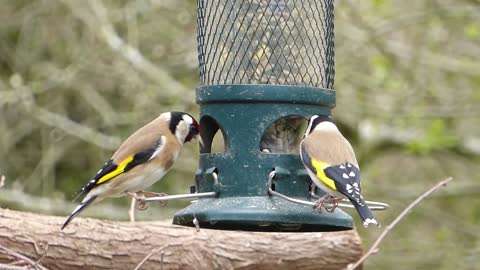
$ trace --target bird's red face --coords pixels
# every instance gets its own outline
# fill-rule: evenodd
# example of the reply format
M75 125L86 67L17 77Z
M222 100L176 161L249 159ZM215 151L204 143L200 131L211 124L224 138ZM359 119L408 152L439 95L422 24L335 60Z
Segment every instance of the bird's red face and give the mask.
M192 118L192 123L189 128L189 132L187 136L185 138L185 143L190 141L195 138L199 138L199 135L200 129L199 125L196 120Z

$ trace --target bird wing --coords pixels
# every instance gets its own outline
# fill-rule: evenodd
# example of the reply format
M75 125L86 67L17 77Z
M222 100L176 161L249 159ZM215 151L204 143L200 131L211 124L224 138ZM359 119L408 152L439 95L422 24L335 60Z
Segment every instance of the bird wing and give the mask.
M361 179L360 174L360 170L354 165L348 162L343 164L333 165L328 166L323 169L323 174L334 183L336 190L350 199L353 199L358 202L361 198L360 193L361 193L360 182Z
M305 167L316 175L316 177L332 190L337 190L335 185L335 181L326 176L324 170L327 167L331 165L328 163L315 158L310 155L306 148L307 147L305 142L304 140L301 144L301 148L300 150L302 162L303 162Z
M303 146L303 150L307 152L312 158L318 160L322 160L330 164L339 164L343 163L348 162L355 165L359 167L356 159L355 154L351 145L340 133L326 132L321 133L319 132L314 132L302 141Z
M158 155L162 148L165 143L165 137L163 136L153 144L138 152L128 155L118 162L115 161L115 156L106 163L104 165L90 181L80 190L79 194L75 197L74 201L78 198L92 190L93 188L105 183L113 179L117 176L130 170L136 166L145 163L157 155Z
M360 204L363 204L363 197L361 196L360 179L360 170L354 165L348 162L342 164L332 165L328 164L328 163L310 158L309 164L304 162L305 166L313 172L320 181L333 190L345 195L350 200L354 200Z
M355 208L362 220L365 227L368 227L369 224L374 224L380 227L380 224L374 217L366 202L361 194L360 180L361 180L360 174L360 170L354 165L348 162L344 164L335 165L326 167L323 171L326 177L330 179L334 182L336 190L340 193L347 197L352 204Z
M310 154L312 150L308 151L308 146L312 147L312 143L305 140L301 143L301 149L300 149L302 161L307 169L314 173L319 180L331 189L339 192L347 196L343 191L344 191L348 183L351 187L355 181L359 182L355 185L359 186L360 180L360 173L358 167L347 160L343 159L342 163L336 164L332 164L318 157L312 156ZM347 178L344 178L344 173L346 173ZM336 162L337 161L342 159L335 158ZM313 151L313 153L318 153L318 151ZM355 177L348 175L355 175Z
M306 150L304 141L301 142L300 151L301 156L300 154L301 159L305 166L306 167L315 174L317 174L317 168L314 167L312 163L312 160L310 156Z

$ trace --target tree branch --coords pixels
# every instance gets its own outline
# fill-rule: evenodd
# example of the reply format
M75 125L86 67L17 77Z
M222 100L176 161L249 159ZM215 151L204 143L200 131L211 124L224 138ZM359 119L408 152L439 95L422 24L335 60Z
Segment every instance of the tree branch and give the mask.
M442 181L441 181L421 195L399 214L395 220L387 226L380 236L377 239L371 247L357 262L353 264L348 266L347 270L353 270L365 261L366 257L367 258L376 252L381 242L386 236L399 222L403 218L410 212L413 207L414 207L421 201L439 188L445 185L454 178L450 177Z
M295 269L312 270L316 269L333 270L342 269L359 258L362 253L360 240L355 230L303 233L279 232L258 232L202 229L199 233L193 228L172 225L167 222L115 222L81 218L77 218L63 232L59 228L64 221L64 217L45 216L29 213L0 209L0 243L34 262L43 257L41 265L51 270L66 269L126 269L131 270L139 266L142 270L161 269L162 265L166 269L214 270L253 269L272 270ZM7 253L0 251L0 263L9 263L13 258ZM164 259L154 254L164 251Z

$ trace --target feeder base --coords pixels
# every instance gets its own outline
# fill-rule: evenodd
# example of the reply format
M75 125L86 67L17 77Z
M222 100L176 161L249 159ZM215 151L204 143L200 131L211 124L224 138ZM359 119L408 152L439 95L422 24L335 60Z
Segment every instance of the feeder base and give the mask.
M348 230L353 228L353 221L351 217L340 209L337 208L334 213L329 213L325 211L321 214L311 207L290 202L280 198L260 196L256 197L205 198L193 201L191 205L176 213L173 220L173 224L194 227L193 220L195 217L199 222L201 228L258 231L329 231Z

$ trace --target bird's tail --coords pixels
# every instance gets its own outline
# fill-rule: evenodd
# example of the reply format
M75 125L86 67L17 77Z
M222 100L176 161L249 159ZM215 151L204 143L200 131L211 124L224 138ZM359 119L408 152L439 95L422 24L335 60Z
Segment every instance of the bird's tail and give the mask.
M380 227L380 225L374 217L371 211L364 200L362 198L361 200L357 202L357 201L353 199L349 199L354 206L359 215L363 222L364 227L368 227L369 224L374 224L378 227Z
M92 196L92 197L85 201L84 201L76 207L65 222L61 228L62 231L71 221L72 220L87 207L98 197L96 196Z

